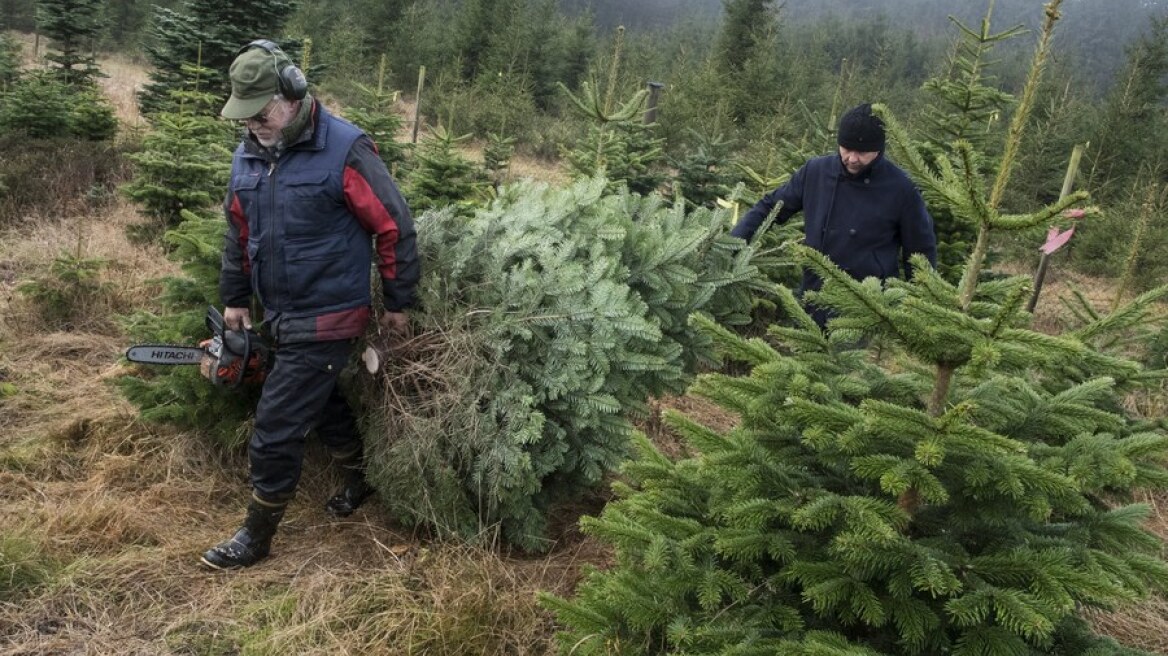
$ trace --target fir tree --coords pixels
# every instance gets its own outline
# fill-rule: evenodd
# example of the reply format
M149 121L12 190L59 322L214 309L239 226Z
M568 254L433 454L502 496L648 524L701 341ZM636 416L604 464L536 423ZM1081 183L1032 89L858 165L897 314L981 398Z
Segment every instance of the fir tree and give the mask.
M487 172L492 184L496 190L505 182L504 178L509 168L514 149L516 139L502 134L488 133L488 140L483 152L484 162L484 168Z
M1156 180L1162 177L1164 170L1148 166L1133 179L1126 198L1113 202L1107 210L1082 226L1077 233L1072 253L1075 267L1092 275L1117 278L1119 287L1114 297L1117 303L1127 290L1143 291L1168 277L1168 264L1162 256L1168 235L1165 229L1168 222L1168 191Z
M1142 166L1155 163L1165 168L1163 150L1149 135L1162 134L1168 124L1163 102L1168 98L1168 15L1153 19L1147 32L1127 48L1127 60L1106 100L1103 113L1090 139L1091 145L1085 155L1086 186L1094 191L1103 202L1120 198Z
M412 210L420 213L426 209L456 206L461 211L469 210L474 204L473 199L479 186L484 182L482 172L458 150L457 144L467 139L470 135L455 136L446 128L439 126L423 139L411 164L403 189L403 194Z
M473 80L478 77L484 66L484 59L493 34L498 33L503 25L512 22L505 19L516 2L512 1L482 0L467 0L460 3L453 27L453 35L455 43L459 44L459 57L462 67L461 74L464 80Z
M151 25L151 34L146 51L153 68L150 74L150 83L145 86L139 97L140 107L145 114L152 115L161 111L175 111L171 91L185 87L189 79L185 67L197 61L204 67L216 72L215 77L205 81L207 91L220 98L226 98L230 91L228 70L239 48L257 38L275 38L296 4L290 0L252 0L226 3L213 0L185 0L180 10L158 7ZM281 43L284 51L294 58L298 51L296 43Z
M31 138L56 140L62 143L72 138L90 141L103 141L113 137L117 129L117 121L112 107L102 94L91 88L74 89L50 72L41 70L26 74L14 82L10 90L0 97L0 133L18 133Z
M186 66L187 81L183 88L174 91L171 95L179 111L159 113L144 140L142 151L128 156L137 165L133 178L123 189L124 194L142 204L144 213L155 221L153 225L139 227L147 235L160 235L163 231L178 227L183 220L183 210L201 212L214 205L223 196L230 166L230 144L233 134L232 126L213 117L209 110L219 99L202 89L202 81L213 72L197 66Z
M103 141L111 139L117 134L118 121L113 107L104 94L96 89L87 89L70 96L70 113L67 125L70 135L86 141Z
M662 148L664 141L654 135L654 125L644 125L642 119L648 92L642 89L618 107L616 100L617 80L620 68L623 43L623 28L617 29L605 90L601 90L595 79L581 84L580 94L574 94L561 84L561 88L571 101L574 108L590 122L585 137L563 153L573 173L579 177L605 176L613 186L623 183L633 192L645 194L655 191L664 178L657 166L663 155Z
M678 172L676 178L677 190L690 204L713 208L719 198L725 199L730 195L736 180L732 151L735 144L720 135L709 136L691 131L695 144L681 157L671 163Z
M710 362L712 342L686 320L692 311L704 310L729 323L744 323L757 272L728 236L724 212L687 211L682 203L667 207L660 196L605 195L605 180L596 178L559 191L530 183L503 188L496 200L467 219L450 211L430 212L420 218L419 244L428 272L420 287L422 334L394 353L384 386L365 391L369 476L394 514L402 519L466 538L482 537L498 527L507 541L529 550L547 549L544 531L552 505L594 486L628 453L630 425L627 412L645 414L649 395L682 390L701 363Z
M156 307L123 318L128 331L136 340L149 343L195 344L210 337L205 323L206 307L223 305L217 295L225 218L216 209L225 191L230 167L231 125L207 115L220 100L202 90L199 82L210 72L197 66L187 66L188 82L184 88L170 92L178 112L157 114L151 130L144 139L143 150L131 156L137 166L133 180L123 188L123 193L140 203L154 223L136 227L135 236L143 239L162 236L170 258L179 263L184 274L160 280L164 290ZM174 367L163 370L141 367L137 374L118 379L119 390L139 408L142 419L203 430L221 444L231 449L245 443L244 421L256 401L256 390L229 391L210 385L195 367Z
M222 217L203 211L182 210L182 223L164 235L169 248L168 257L180 264L184 275L165 278L161 282L164 290L156 309L139 311L122 319L127 331L138 342L195 345L210 337L205 321L207 306L223 307L218 295L218 281L224 227ZM247 427L245 423L258 399L258 388L226 389L212 385L201 375L197 367L172 367L162 370L141 366L136 373L118 378L117 384L122 394L139 408L140 416L147 422L164 423L201 431L225 449L236 449L247 442Z
M21 75L21 46L13 37L6 33L0 33L0 94L7 92Z
M583 526L617 547L612 570L593 573L573 601L546 599L570 630L561 636L566 650L576 654L952 654L957 655L1126 654L1109 641L1094 639L1075 614L1083 605L1104 607L1168 587L1161 541L1142 526L1149 508L1132 502L1135 490L1168 487L1168 439L1161 419L1135 416L1121 402L1124 394L1167 376L1091 346L1092 338L1129 326L1149 306L1125 308L1066 335L1049 336L1026 329L1027 279L979 282L988 233L1051 222L1081 195L1022 216L998 210L1060 2L1051 0L1034 65L989 195L981 185L976 152L966 141L935 175L885 108L878 108L911 173L979 226L979 237L960 286L950 285L919 258L914 281L856 281L815 250L798 246L799 257L826 281L815 301L840 312L823 334L787 289L775 290L796 325L772 326L766 340L740 338L707 319L699 320L728 357L754 366L750 376L703 375L693 390L740 414L741 424L724 435L674 413L669 421L699 455L673 463L640 438L640 458L625 469L632 482L616 485L621 498ZM855 346L867 335L899 346L878 358Z
M43 71L24 75L3 98L3 110L0 114L0 133L18 132L32 138L49 138L67 135L71 105L69 87L55 77Z
M720 68L730 74L742 72L767 44L766 35L776 27L776 22L772 7L772 0L723 0L724 10L724 19L718 38L716 50Z
M103 26L102 11L103 3L90 0L50 0L37 3L37 28L51 39L56 50L45 55L51 65L47 72L22 76L19 44L6 35L0 36L0 101L4 106L4 116L0 118L0 130L18 132L34 138L74 137L89 141L101 141L112 138L116 134L117 122L112 105L95 87L95 78L103 75L97 66L92 54Z
M933 99L923 112L927 127L928 142L931 147L944 150L959 142L967 142L984 152L996 134L990 129L1002 116L1014 101L1013 96L989 84L994 81L987 71L993 63L991 55L996 46L1024 32L1022 25L994 34L990 28L994 3L991 1L978 29L972 28L955 19L951 19L960 31L944 75L927 80L923 88Z
M647 126L634 121L618 121L603 125L592 125L574 149L564 153L572 172L578 177L607 176L613 186L624 184L632 192L644 194L655 192L665 178L664 172L660 170L659 165L663 157L663 140L653 135L653 126Z
M387 58L383 55L380 63L377 89L357 83L357 87L363 96L362 102L353 108L344 110L345 117L363 130L374 142L379 156L391 172L396 175L405 161L409 145L397 141L404 120L393 109L399 95L397 91L387 91L385 87L387 74Z
M1018 26L995 34L989 29L995 2L991 1L979 29L973 29L953 19L960 32L946 74L928 80L923 88L933 99L923 112L927 127L924 147L926 162L952 156L955 144L969 143L983 153L998 133L991 129L1013 102L1013 96L989 85L993 81L987 72L992 52L997 45L1023 32L1023 26ZM960 276L960 269L971 251L977 228L967 220L954 215L943 200L926 196L935 224L938 241L938 268L946 278L955 279ZM977 175L985 175L988 171L981 170Z
M784 101L783 90L787 87L788 67L780 58L781 49L778 14L772 0L724 0L724 21L717 38L713 61L720 76L718 87L727 100L731 115L739 122L772 113Z
M1052 70L1052 74L1043 83L1035 110L1032 128L1027 131L1019 168L1011 184L1006 201L1010 206L1031 209L1053 201L1060 193L1074 152L1078 149L1082 152L1098 109L1093 101L1076 92L1081 88L1073 72L1065 64ZM1082 185L1082 155L1073 181L1077 187ZM1039 241L1039 236L1035 235L1026 245Z
M56 51L44 55L52 63L57 77L70 87L87 87L93 85L96 77L103 76L95 61L93 53L104 25L103 8L105 3L100 0L37 0L37 29L51 39Z
M513 88L528 91L539 106L546 107L554 97L556 80L571 80L579 75L563 69L573 66L569 56L576 53L562 51L572 46L564 42L568 26L563 25L555 0L468 0L459 4L450 32L450 46L457 51L461 79L482 88L499 85L500 80ZM504 129L496 125L493 129Z

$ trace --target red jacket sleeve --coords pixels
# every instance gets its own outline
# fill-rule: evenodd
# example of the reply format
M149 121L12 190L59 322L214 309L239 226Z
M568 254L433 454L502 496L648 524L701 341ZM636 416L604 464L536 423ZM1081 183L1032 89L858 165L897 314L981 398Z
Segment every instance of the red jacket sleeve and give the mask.
M420 274L420 265L416 250L416 236L413 221L408 207L370 139L363 137L352 146L347 158L344 173L344 192L347 205L368 233L375 237L386 310L399 311L416 305L416 289Z

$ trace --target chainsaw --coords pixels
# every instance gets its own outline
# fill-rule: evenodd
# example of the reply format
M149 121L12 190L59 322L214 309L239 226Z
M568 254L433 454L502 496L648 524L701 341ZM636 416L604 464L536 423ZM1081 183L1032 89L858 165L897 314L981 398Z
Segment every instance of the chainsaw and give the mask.
M124 354L128 361L143 364L176 365L198 365L202 375L210 380L214 385L234 389L244 384L258 384L263 382L267 373L271 350L264 338L253 330L233 330L227 329L223 316L214 306L208 306L206 325L213 336L195 346L155 344L143 344L131 346Z

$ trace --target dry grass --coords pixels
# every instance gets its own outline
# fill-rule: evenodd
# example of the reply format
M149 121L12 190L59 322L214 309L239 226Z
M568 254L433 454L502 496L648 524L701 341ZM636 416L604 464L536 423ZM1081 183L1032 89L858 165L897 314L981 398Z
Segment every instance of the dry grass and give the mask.
M0 603L0 654L158 654L162 653L347 654L544 654L551 632L550 617L534 601L537 589L567 593L578 575L581 544L538 561L504 558L494 551L452 545L420 543L397 531L373 507L342 523L326 519L319 506L325 495L325 476L310 477L276 538L273 557L244 573L210 574L195 564L196 555L232 530L244 501L241 482L231 472L243 470L242 460L220 463L192 458L187 447L197 436L142 434L123 452L85 458L89 478L55 483L14 474L0 478L0 497L7 501L0 518L25 538L35 540L43 557L61 565L49 586L13 603ZM182 463L181 471L166 470L165 462ZM129 476L135 461L143 476Z
M123 55L112 55L102 60L100 66L109 77L99 79L99 84L102 90L109 99L121 124L133 128L141 127L142 120L137 103L137 94L149 80L146 70Z
M27 222L15 230L0 246L0 270L9 273L0 276L0 282L11 288L25 282L38 280L52 285L52 259L61 256L100 260L101 264L97 282L103 287L102 293L87 299L88 305L73 308L75 316L69 328L72 333L94 333L108 335L117 333L112 317L143 306L158 295L159 287L155 280L174 271L174 266L165 259L158 245L132 245L126 238L126 224L142 221L128 200L118 199L109 206L101 209L102 215L79 215L60 222L43 220ZM0 319L0 338L54 328L43 324L37 308L21 293L6 294L6 310Z
M23 67L35 67L41 65L44 52L44 40L38 41L35 34L14 31L6 31L22 47Z
M1049 334L1057 334L1075 326L1070 323L1072 319L1061 299L1073 300L1073 290L1079 290L1097 311L1106 313L1114 298L1115 288L1113 281L1090 277L1073 270L1058 258L1054 258L1045 277L1042 290L1035 308L1033 326L1035 330ZM1007 274L1033 277L1036 266L1015 261L1001 263L995 267L999 272Z
M637 428L643 432L663 454L674 460L694 455L686 442L665 423L665 413L671 411L677 412L702 425L723 433L727 432L737 426L739 419L737 415L703 398L690 395L680 395L651 400L649 405L650 413L648 418L637 423Z

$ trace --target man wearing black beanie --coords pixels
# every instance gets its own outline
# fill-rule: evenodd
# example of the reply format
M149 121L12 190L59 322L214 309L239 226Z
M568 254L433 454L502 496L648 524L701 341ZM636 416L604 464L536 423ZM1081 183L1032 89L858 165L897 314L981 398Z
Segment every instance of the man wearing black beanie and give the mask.
M780 225L802 210L804 216L805 243L826 254L835 264L858 280L874 276L881 280L902 275L912 277L908 259L913 254L922 253L934 267L936 263L936 240L932 222L919 191L903 171L884 157L885 133L883 121L872 113L870 104L862 104L850 110L841 118L837 135L838 153L811 159L782 186L767 194L740 219L730 234L749 241L777 204L781 203L775 222ZM805 271L799 293L818 290L823 282L809 271ZM822 328L830 317L828 310L810 305L809 311Z

